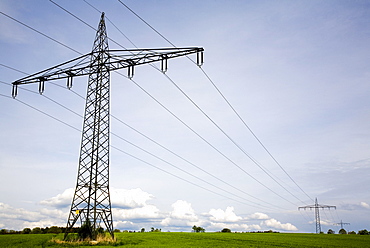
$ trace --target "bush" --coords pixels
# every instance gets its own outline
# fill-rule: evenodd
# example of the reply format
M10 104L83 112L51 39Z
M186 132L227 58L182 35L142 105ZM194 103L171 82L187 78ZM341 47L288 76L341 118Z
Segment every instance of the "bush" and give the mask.
M62 232L61 228L60 228L56 226L53 226L48 229L48 233L51 233L58 234Z
M339 230L339 234L347 234L346 230L342 228L342 229Z
M41 234L42 232L42 231L40 227L36 227L32 229L31 234Z
M226 233L231 233L231 230L227 228L225 228L221 230L221 232Z
M361 235L369 235L369 232L365 229L363 230L358 231L358 234Z
M329 229L327 233L328 234L335 234L335 232L331 229Z
M85 223L81 226L78 232L78 237L79 235L80 240L85 240L89 238L89 239L93 239L92 234L91 228L91 224L89 220L87 219Z

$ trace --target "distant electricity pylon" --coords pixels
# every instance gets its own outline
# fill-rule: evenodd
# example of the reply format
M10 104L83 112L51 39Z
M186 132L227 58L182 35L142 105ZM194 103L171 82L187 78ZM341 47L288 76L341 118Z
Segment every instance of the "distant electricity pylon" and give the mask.
M162 73L167 71L167 60L173 58L197 53L197 63L200 67L203 63L203 48L198 47L178 48L144 49L122 50L109 50L104 16L103 12L95 38L92 52L26 77L13 82L12 97L16 98L18 85L38 83L40 95L44 92L45 82L60 79L67 79L67 87L71 89L73 77L88 75L88 84L84 120L80 152L77 182L70 210L65 234L65 238L79 219L81 225L88 225L89 235L92 239L96 239L98 230L103 224L113 238L113 222L109 189L109 156L110 144L109 139L110 133L109 129L110 105L110 72L124 68L128 69L128 78L132 78L134 74L134 67L138 65L147 64L160 61Z
M335 223L335 225L341 225L341 229L345 229L343 227L343 225L350 225L350 223L346 223L342 222L342 219L340 223Z
M319 209L321 208L323 209L328 208L328 209L332 208L336 209L336 206L323 205L319 205L316 197L315 199L315 203L314 205L310 205L297 208L300 210L301 209L315 209L315 215L316 229L316 233L321 233L321 229L320 218Z

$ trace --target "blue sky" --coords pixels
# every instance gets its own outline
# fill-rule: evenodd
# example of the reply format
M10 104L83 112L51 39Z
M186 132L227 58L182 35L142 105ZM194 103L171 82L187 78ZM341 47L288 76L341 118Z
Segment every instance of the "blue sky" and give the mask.
M149 66L136 67L133 82L115 73L111 73L111 115L111 132L162 159L158 159L115 136L110 136L112 145L145 161L141 161L111 148L110 178L115 228L133 230L156 228L173 231L190 231L193 225L202 226L208 231L218 231L225 227L235 231L269 230L303 232L315 232L313 210L298 211L298 207L313 204L316 196L321 204L338 206L336 210L324 210L321 215L323 231L340 229L333 223L350 222L349 230L369 229L370 196L367 187L370 170L369 142L370 104L368 97L370 76L368 66L370 59L369 4L365 1L122 1L178 47L198 46L205 48L203 69L253 132L294 181L302 188L304 193L273 160L230 108L201 70L185 57L169 60L168 78ZM14 1L2 0L0 6L0 72L0 217L0 228L17 229L40 226L65 225L76 180L81 133L49 116L54 117L78 129L82 127L84 100L74 93L85 96L87 77L75 78L72 92L66 89L64 80L46 85L44 95L19 89L17 100L11 99L11 83L25 75L10 68L27 73L34 73L76 57L77 53L8 18L6 14L81 53L88 53L92 47L95 31L49 1ZM90 25L96 28L101 14L87 3L106 13L108 37L126 48L150 48L172 46L129 11L118 1L54 1ZM178 86L257 163L252 162L177 89L172 82ZM200 139L144 92L138 85L156 99L225 155L227 159ZM127 126L134 128L188 161L183 160L145 138ZM21 87L36 92L37 84ZM110 41L110 49L120 48ZM273 176L268 176L259 166Z

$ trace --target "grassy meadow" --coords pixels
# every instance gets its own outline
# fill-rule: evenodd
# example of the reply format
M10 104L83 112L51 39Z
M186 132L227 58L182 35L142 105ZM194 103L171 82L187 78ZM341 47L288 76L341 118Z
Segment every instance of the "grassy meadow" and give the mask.
M330 235L326 234L299 234L277 233L186 233L164 232L149 232L145 233L116 233L117 242L111 245L82 243L73 245L53 242L49 242L53 239L56 240L64 238L62 234L24 234L0 235L0 248L11 247L89 247L93 246L104 247L166 247L225 247L229 248L236 247L331 247L342 247L348 248L353 247L370 248L370 235L344 235L334 234Z

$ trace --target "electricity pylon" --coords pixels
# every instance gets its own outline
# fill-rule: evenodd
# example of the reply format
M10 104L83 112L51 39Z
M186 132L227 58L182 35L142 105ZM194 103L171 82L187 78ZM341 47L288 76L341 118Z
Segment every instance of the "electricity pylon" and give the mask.
M306 210L307 208L311 209L315 209L315 215L316 229L316 233L321 233L321 229L320 218L319 209L321 208L323 209L328 208L328 209L332 208L336 209L336 206L323 205L319 205L316 197L315 199L315 203L314 205L310 205L297 208L299 209L297 210L304 209Z
M335 223L335 225L341 225L341 229L345 229L343 227L343 225L350 225L350 223L346 223L342 222L342 219L340 223Z
M95 38L92 52L26 77L13 82L12 97L16 98L18 85L38 83L40 95L44 92L45 82L60 79L67 79L67 87L71 89L73 77L88 75L88 84L83 127L80 152L77 182L70 210L65 234L65 238L79 219L81 225L87 226L90 239L96 239L97 232L103 225L113 238L113 222L109 189L109 154L110 144L109 139L110 133L109 129L110 105L110 72L124 68L128 70L128 78L132 78L134 74L134 66L160 61L162 73L167 71L167 60L173 58L196 53L198 67L203 64L203 48L198 47L178 48L143 49L121 50L109 50L104 16L103 12Z

